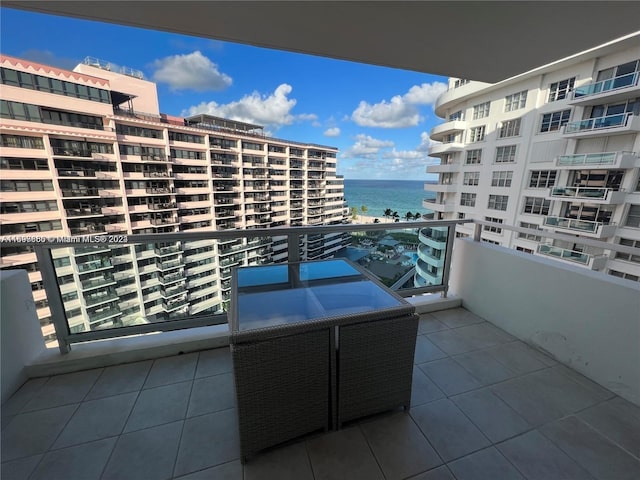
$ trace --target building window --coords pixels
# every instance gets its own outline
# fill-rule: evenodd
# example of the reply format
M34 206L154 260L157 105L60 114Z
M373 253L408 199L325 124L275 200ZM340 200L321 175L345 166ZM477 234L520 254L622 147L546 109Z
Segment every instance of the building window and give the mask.
M640 228L640 205L630 205L625 224L626 227Z
M609 274L616 277L637 282L640 281L640 277L639 277L635 275L618 271L614 270L609 270Z
M549 188L555 185L557 171L553 170L544 170L542 171L531 171L530 179L529 184L529 188Z
M543 198L531 197L525 197L525 205L523 213L539 215L548 215L550 209L551 201Z
M515 162L515 158L517 147L517 145L511 145L505 146L497 147L496 152L495 163L511 163Z
M567 98L569 92L573 90L574 85L575 81L575 77L573 77L568 79L553 83L551 83L549 91L548 102L552 102L560 100Z
M560 111L544 114L541 122L540 133L555 131L559 130L561 126L567 125L572 110L568 109L566 110Z
M541 242L543 237L528 233L518 233L518 238L520 238L536 242ZM524 222L520 222L520 227L530 229L537 230L541 230L540 226L536 224L532 223Z
M500 245L500 242L493 240L482 238L481 240L482 242L496 245Z
M516 246L516 250L525 253L530 254L534 254L534 252L532 249L524 248L526 247Z
M17 181L7 180L2 180L0 183L0 191L9 192L16 192L39 191L53 191L53 185L51 181L44 181L34 180L30 181L24 180Z
M476 127L470 129L469 134L469 143L483 141L485 137L485 125Z
M454 84L453 88L457 88L470 82L470 80L466 79L456 79L454 83Z
M12 202L4 202L0 203L0 213L6 214L15 213L30 213L35 212L58 211L56 200L44 200L42 201Z
M199 135L194 135L180 132L168 131L169 140L174 141L178 141L191 143L195 143L204 144L204 137Z
M452 113L448 118L449 121L459 121L463 120L463 112L464 111L460 110L459 111Z
M458 219L465 219L465 213L459 212L458 215Z
M505 99L505 112L513 111L519 109L524 108L526 103L527 96L527 92L526 90L507 96Z
M463 184L469 186L477 186L479 182L479 180L480 172L465 172L464 175L463 180Z
M509 137L518 136L520 133L521 119L512 119L514 120L503 121L501 125L498 132L498 138L505 138Z
M509 187L511 186L513 171L496 171L492 173L492 181L491 185L494 187Z
M485 225L482 230L492 232L498 234L502 234L502 228L497 227L492 225ZM485 217L485 221L494 223L501 224L503 223L503 219L494 217Z
M489 199L487 208L492 209L505 211L507 208L508 200L508 196L502 195L489 195Z
M42 137L37 137L14 135L4 135L0 135L0 146L14 148L23 148L40 149L44 149L44 145Z
M476 198L476 194L474 193L461 193L461 196L460 205L463 206L475 207Z
M47 159L14 158L0 157L0 169L19 170L48 170L48 164Z
M159 139L163 139L163 134L162 130L158 130L135 126L130 125L116 124L116 133L123 135L143 137Z
M483 118L488 116L490 111L490 102L485 102L480 104L476 105L473 106L473 118L474 120Z
M482 151L481 149L476 149L472 150L468 150L466 153L466 158L465 165L479 164L481 163Z
M636 263L640 263L640 255L635 255L626 253L616 252L615 259L633 262ZM621 237L618 243L621 245L640 249L640 240L637 240L622 238Z

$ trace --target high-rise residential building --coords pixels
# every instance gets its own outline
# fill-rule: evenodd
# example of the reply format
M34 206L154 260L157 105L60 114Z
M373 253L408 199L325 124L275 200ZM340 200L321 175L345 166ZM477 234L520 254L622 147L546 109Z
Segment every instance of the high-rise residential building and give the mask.
M204 231L344 223L348 217L345 206L343 178L336 174L336 148L266 137L261 126L205 115L180 118L160 113L156 85L143 77L142 73L89 58L72 72L4 55L0 56L2 91L1 110L0 197L2 235L56 236L113 235ZM287 238L277 237L239 240L172 242L164 244L125 246L115 250L86 244L53 250L54 263L70 330L77 332L222 311L230 290L230 266L279 262L287 259ZM1 267L27 269L44 335L49 344L56 340L34 250L27 246L2 248ZM303 236L302 259L329 258L345 246L345 236L340 233Z
M538 235L512 232L493 226L483 226L482 240L537 255L541 255L635 281L640 280L640 258L589 245L589 238L609 243L640 247L640 42L636 35L493 84L450 78L448 90L436 101L435 113L446 121L430 130L430 138L436 142L430 147L429 155L440 159L440 164L427 167L427 173L438 174L438 184L425 184L425 189L435 192L435 199L425 199L423 206L434 211L437 219L470 218L532 229L540 229L573 236L570 241L559 240L545 241ZM437 283L442 274L445 234L435 228L422 230L416 284ZM458 235L472 235L472 226L459 226Z

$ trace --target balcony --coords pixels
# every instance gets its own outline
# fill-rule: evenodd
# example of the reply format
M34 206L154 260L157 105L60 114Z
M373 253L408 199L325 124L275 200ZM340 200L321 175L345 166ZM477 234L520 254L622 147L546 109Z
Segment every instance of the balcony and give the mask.
M556 187L552 187L549 192L549 198L556 199L571 199L582 200L589 203L606 204L610 205L623 203L625 200L626 192L612 188L596 187L583 187L560 186Z
M451 143L442 143L434 144L430 146L428 152L428 156L436 157L445 154L455 152L460 152L464 150L464 143L460 142L453 142Z
M460 171L460 162L453 162L451 163L442 163L438 165L427 165L427 173L454 173Z
M637 348L639 285L563 263L465 239L455 239L448 298L418 297L413 299L421 315L415 354L411 409L370 417L334 432L313 434L256 456L243 466L239 461L236 406L227 325L76 344L67 356L32 345L37 354L21 363L34 376L3 404L2 455L3 477L18 470L33 478L82 478L178 478L191 473L209 478L285 477L293 471L295 478L469 478L468 472L480 479L637 478L640 471L637 432L640 426L640 394L640 353ZM427 237L437 237L443 222L416 222ZM24 302L16 296L15 307L25 316ZM314 235L314 229L303 229L298 235ZM23 356L11 355L12 363L22 362ZM361 228L383 230L384 226L368 225ZM3 398L9 378L3 374ZM337 231L360 226L332 226ZM25 278L25 298L32 294ZM135 325L157 331L158 325Z
M564 135L571 138L590 136L598 136L621 135L640 131L640 117L631 113L624 113L619 114L587 119L569 123L565 126Z
M612 237L615 233L617 228L616 224L600 222L588 220L576 219L554 216L548 216L544 218L544 225L551 227L557 230L572 234L579 234L589 237L602 239Z
M561 260L580 264L587 267L592 270L601 270L606 263L607 258L603 255L592 255L577 251L554 246L550 244L539 244L537 248L537 252L542 255L553 257Z
M611 103L630 98L637 95L640 91L639 81L640 75L639 71L631 73L574 88L570 104L584 106Z
M467 124L465 121L457 120L453 120L437 125L430 130L429 137L434 141L441 141L447 136L452 134L456 134L462 132L467 128Z
M586 167L604 167L614 169L624 169L633 168L638 166L638 155L633 152L626 152L623 151L619 152L592 153L586 154L564 155L556 158L556 167L573 168L580 169Z
M423 198L423 208L429 209L438 212L454 212L456 209L456 204L451 200L447 201L441 200L439 201L434 198Z
M429 191L436 192L449 193L453 193L457 191L458 187L457 183L449 184L440 184L442 183L434 184L428 184L428 183L424 185L424 190Z

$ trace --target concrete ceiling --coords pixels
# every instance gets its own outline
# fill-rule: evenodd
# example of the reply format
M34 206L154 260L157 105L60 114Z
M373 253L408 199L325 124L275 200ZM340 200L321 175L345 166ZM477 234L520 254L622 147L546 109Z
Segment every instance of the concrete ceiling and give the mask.
M489 82L496 82L640 30L640 1L318 1L159 1L121 0L83 1L35 1L3 0L2 6L145 28L391 67ZM324 72L308 72L313 76Z

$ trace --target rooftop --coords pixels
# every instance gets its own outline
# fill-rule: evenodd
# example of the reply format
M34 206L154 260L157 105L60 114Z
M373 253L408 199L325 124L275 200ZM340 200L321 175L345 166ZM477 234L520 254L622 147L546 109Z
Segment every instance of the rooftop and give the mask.
M640 409L521 341L468 310L456 308L421 315L416 348L411 410L374 416L348 425L340 431L315 434L256 456L244 466L240 463L231 358L228 347L30 380L2 406L2 477L41 479L173 478L278 479L458 479L632 479L640 477Z

